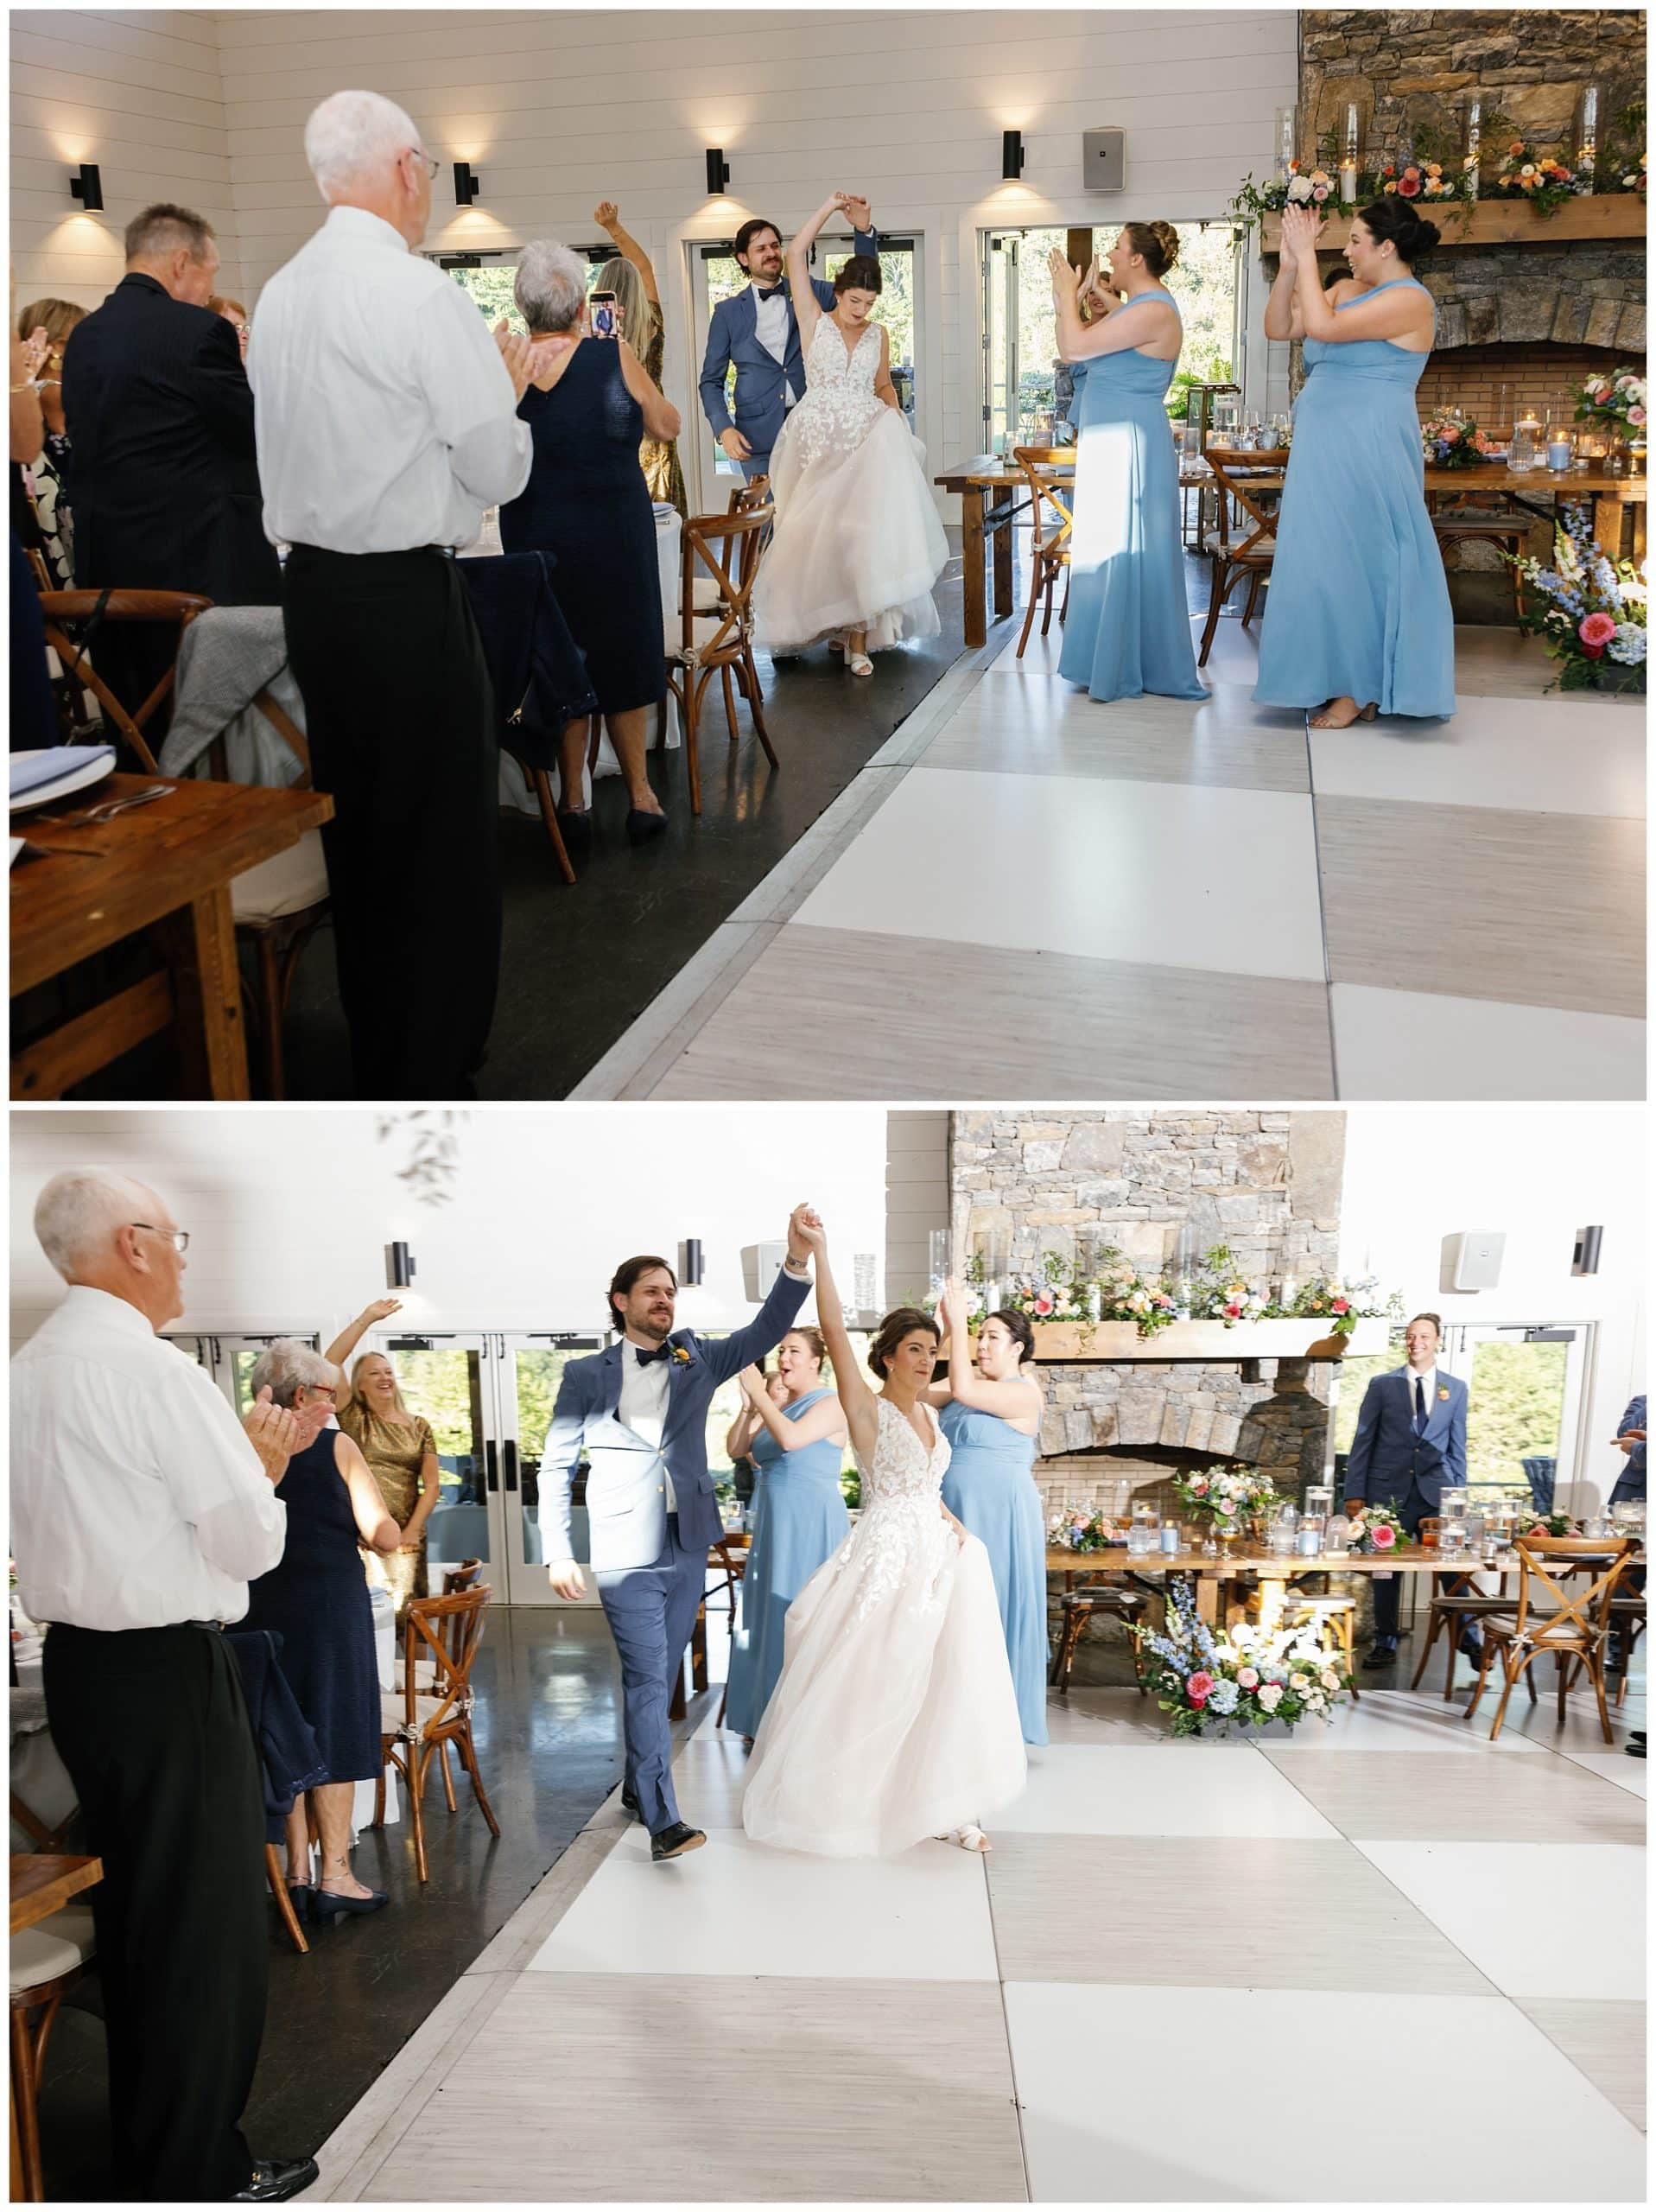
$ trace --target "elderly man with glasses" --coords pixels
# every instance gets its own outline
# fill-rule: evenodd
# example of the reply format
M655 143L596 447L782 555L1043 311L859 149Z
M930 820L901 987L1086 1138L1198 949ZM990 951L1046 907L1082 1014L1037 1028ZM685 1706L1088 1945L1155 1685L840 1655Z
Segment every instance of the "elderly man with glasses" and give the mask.
M155 1333L181 1314L187 1236L158 1193L117 1173L83 1167L54 1176L38 1198L34 1229L68 1294L10 1366L12 1535L22 1604L48 1629L42 1668L48 1719L105 1876L91 1893L107 2042L117 2196L150 2201L280 2201L316 2178L314 2160L254 2159L239 2129L264 2027L268 1942L263 1898L264 1811L257 1759L237 1668L221 1630L247 1611L249 1582L281 1560L288 1521L276 1486L328 1414L326 1399L302 1414L276 1407L266 1389L242 1422L202 1369Z

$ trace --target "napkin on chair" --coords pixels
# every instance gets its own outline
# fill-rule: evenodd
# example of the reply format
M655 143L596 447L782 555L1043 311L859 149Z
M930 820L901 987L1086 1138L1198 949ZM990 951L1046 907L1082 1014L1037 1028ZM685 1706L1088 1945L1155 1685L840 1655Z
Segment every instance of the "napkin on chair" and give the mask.
M111 767L115 758L114 746L56 746L31 755L11 755L10 793L13 798L50 785L96 758Z

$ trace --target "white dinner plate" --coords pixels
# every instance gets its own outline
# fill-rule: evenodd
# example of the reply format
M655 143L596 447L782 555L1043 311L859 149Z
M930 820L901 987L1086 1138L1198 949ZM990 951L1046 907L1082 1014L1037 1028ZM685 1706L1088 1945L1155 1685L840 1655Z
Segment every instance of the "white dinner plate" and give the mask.
M46 804L88 787L115 772L115 758L100 753L69 770L53 782L10 798L10 810L13 815ZM25 750L10 755L13 760L38 757L38 748L32 753Z

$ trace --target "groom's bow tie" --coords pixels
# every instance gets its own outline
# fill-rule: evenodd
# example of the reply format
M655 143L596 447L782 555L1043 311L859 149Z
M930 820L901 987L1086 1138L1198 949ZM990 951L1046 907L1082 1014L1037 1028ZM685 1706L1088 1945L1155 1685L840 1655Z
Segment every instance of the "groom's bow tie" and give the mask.
M756 284L754 289L759 299L766 299L779 293L786 296L788 290L788 283L784 280L774 285L769 286Z
M673 1347L669 1339L651 1351L637 1350L638 1364L644 1365L669 1358Z

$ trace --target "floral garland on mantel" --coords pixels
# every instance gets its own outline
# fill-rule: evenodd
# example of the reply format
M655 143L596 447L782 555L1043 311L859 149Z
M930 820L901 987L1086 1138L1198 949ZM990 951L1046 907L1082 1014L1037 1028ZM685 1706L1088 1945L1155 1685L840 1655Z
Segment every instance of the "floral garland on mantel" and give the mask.
M1302 1284L1263 1287L1246 1281L1229 1247L1220 1244L1203 1253L1188 1280L1142 1273L1116 1246L1105 1248L1093 1273L1056 1250L1045 1253L1037 1271L1024 1271L1002 1287L999 1303L1035 1320L1094 1326L1105 1323L1132 1323L1142 1337L1152 1337L1180 1320L1217 1321L1228 1329L1241 1322L1278 1319L1324 1320L1331 1334L1348 1338L1361 1318L1403 1319L1399 1293L1380 1299L1374 1276L1349 1281L1318 1277ZM983 1297L987 1273L981 1254L968 1262L967 1282Z

